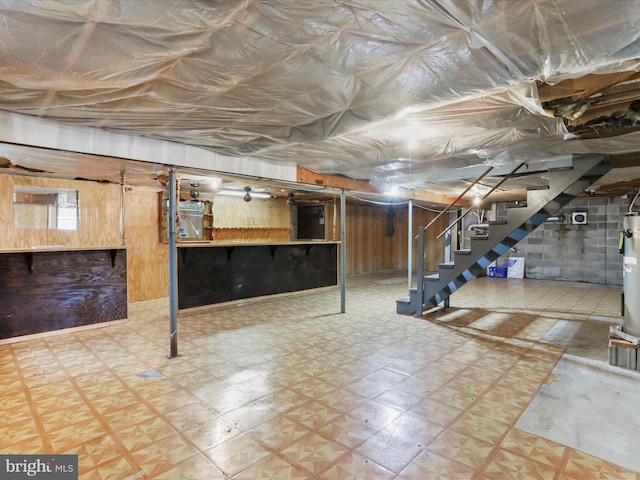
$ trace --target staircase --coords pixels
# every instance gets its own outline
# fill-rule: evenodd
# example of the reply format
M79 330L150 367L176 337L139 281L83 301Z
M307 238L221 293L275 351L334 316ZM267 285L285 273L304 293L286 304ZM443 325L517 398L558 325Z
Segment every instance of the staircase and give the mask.
M434 275L424 275L423 262L419 262L417 275L418 286L410 289L409 296L396 300L397 313L421 316L424 306L433 307L446 300L454 292L487 268L491 263L528 235L532 231L556 213L576 196L584 191L612 168L608 158L601 156L574 157L572 168L549 172L548 181L548 188L541 190L531 190L527 192L526 206L507 209L507 221L489 222L488 232L486 236L471 237L471 249L454 251L454 261L440 264L438 273ZM424 252L424 229L420 228L418 252Z

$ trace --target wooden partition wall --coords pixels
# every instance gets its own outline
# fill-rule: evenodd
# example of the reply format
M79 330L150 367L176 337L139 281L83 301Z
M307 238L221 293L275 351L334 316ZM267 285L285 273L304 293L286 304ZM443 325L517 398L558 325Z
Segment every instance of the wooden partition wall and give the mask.
M0 175L0 246L0 342L13 341L14 337L37 334L39 335L70 328L85 328L127 318L127 251L121 240L121 202L122 194L120 186L95 182L12 175ZM17 202L15 210L13 200L14 186L74 190L78 192L78 215L77 228L73 230L55 229L60 218L57 204ZM50 202L57 202L50 190L41 194ZM32 193L16 192L26 196L19 199L31 198Z
M254 242L258 243L285 242L291 240L290 206L286 203L286 199L281 197L274 199L261 199L255 198L249 202L245 202L241 197L225 196L217 196L213 202L213 216L214 242Z
M0 207L5 214L0 216L0 249L28 248L40 245L64 245L70 247L111 247L120 244L120 202L121 186L112 184L14 175L0 175ZM128 290L129 302L167 297L168 293L168 246L160 240L160 204L157 190L127 187L125 194L125 241L127 252ZM347 274L363 273L389 269L406 269L408 265L407 206L394 207L391 221L388 207L355 203L350 198L347 207ZM213 203L214 243L241 242L266 244L290 241L292 235L291 208L283 198L269 200L255 199L245 203L242 198L217 196ZM18 185L75 189L79 191L80 215L80 228L76 231L14 229L12 215L12 185ZM434 238L447 224L444 217L428 232L425 268L435 271L438 263L443 261L444 242ZM336 198L325 203L326 241L340 241L340 200ZM414 231L430 222L435 214L414 206L413 215ZM414 266L417 259L416 243L414 240Z
M0 209L4 214L0 216L0 249L17 249L47 246L56 246L62 248L109 248L115 246L127 246L128 289L129 301L135 301L166 297L168 293L168 254L166 244L160 244L158 227L159 207L157 199L158 191L127 187L125 194L125 245L120 245L120 207L121 189L120 185L95 182L14 175L0 175ZM73 231L42 229L30 229L14 228L12 195L14 185L78 190L79 206L79 229Z
M129 301L140 301L168 297L168 249L166 243L161 242L159 229L160 207L158 200L158 191L128 187L125 196L125 236L128 254L127 260Z
M13 175L0 175L0 209L3 213L0 217L0 249L31 248L41 246L63 246L72 248L91 247L111 247L120 244L120 186L95 182ZM63 230L14 228L13 209L13 185L54 188L61 188L78 190L79 206L79 230Z
M391 269L408 269L408 206L393 207L390 211L388 206L366 205L347 203L347 274L356 274ZM443 261L444 253L444 240L435 238L447 225L447 217L443 215L426 234L425 265L426 270L437 270L437 264ZM414 206L413 213L413 231L415 237L419 227L427 225L437 214ZM413 266L417 261L417 239L413 238ZM338 231L338 240L340 221L337 217Z

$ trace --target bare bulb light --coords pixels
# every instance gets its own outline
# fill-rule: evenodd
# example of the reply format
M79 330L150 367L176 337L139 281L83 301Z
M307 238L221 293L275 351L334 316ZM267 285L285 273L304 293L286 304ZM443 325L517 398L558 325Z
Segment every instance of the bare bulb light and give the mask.
M198 189L199 185L199 183L193 182L190 184L192 188L191 187L190 194L191 198L196 199L199 197L200 193Z

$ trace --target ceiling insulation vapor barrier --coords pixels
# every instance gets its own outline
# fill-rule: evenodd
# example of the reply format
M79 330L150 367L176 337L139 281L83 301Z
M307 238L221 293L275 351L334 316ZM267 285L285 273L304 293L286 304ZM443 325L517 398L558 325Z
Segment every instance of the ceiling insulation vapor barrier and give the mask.
M12 115L30 116L48 125L117 135L120 140L100 153L117 157L140 138L192 148L172 157L154 152L177 151L173 147L136 150L128 159L167 164L177 157L185 166L243 174L241 165L254 162L251 171L262 177L271 169L283 169L282 178L294 167L303 167L314 172L418 189L443 182L454 186L491 165L507 171L525 161L531 170L544 170L561 155L628 152L627 134L637 141L640 58L640 1L586 0L354 1L331 2L275 0L271 1L213 2L138 0L23 0L0 3L0 125ZM62 133L39 145L39 139L16 140L25 133L5 129L0 141L71 149ZM99 155L88 142L82 151ZM52 164L58 154L52 149Z

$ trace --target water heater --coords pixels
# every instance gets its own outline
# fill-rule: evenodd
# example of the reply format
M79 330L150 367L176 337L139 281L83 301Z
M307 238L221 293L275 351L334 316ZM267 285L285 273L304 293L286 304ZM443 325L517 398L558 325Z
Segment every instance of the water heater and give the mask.
M623 327L623 332L640 338L640 265L638 265L638 260L640 256L640 212L629 212L624 218L624 229L621 235L621 248L623 255L623 314L624 318Z

